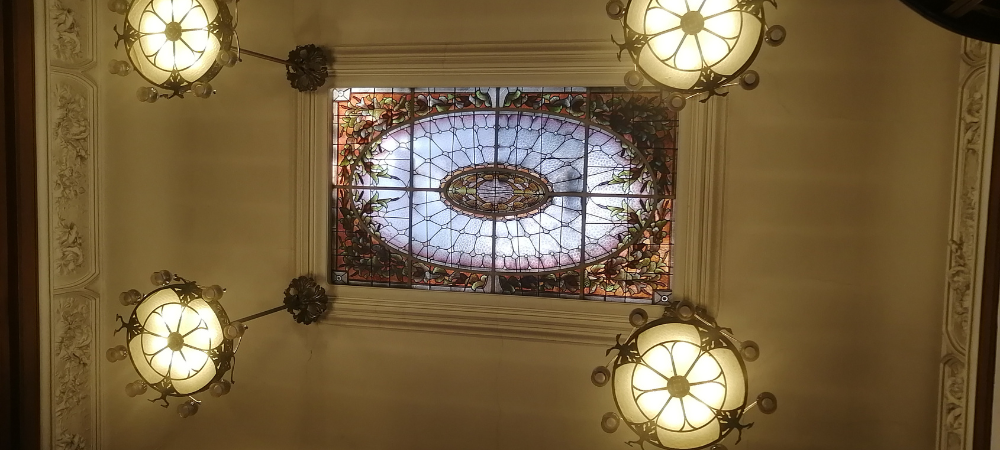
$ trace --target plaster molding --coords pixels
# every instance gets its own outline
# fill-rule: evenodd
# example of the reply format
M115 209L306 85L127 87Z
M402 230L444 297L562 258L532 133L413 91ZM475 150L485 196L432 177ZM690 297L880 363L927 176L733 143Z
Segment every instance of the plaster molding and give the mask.
M37 48L46 50L36 53L37 142L39 181L39 209L39 248L45 253L40 258L40 302L42 339L42 448L62 450L95 450L100 447L99 372L100 358L96 357L100 316L100 294L90 289L99 285L99 191L97 117L98 87L87 72L95 63L96 0L34 0Z
M51 63L57 66L73 68L87 66L95 61L93 23L94 0L52 0L48 3L47 24L47 30L49 37L49 51Z
M728 101L726 97L716 97L707 103L693 102L682 112L680 119L677 185L678 199L675 208L676 227L673 290L675 298L686 299L705 306L714 317L719 317L721 306L721 275L723 223L723 204L725 185L725 171Z
M973 404L969 400L975 391L976 347L978 340L978 303L982 274L982 264L985 227L985 206L992 157L994 112L996 108L996 92L991 91L997 82L996 55L989 44L965 38L963 42L961 77L953 181L953 194L946 279L945 310L943 325L944 334L940 374L937 449L942 450L966 450L971 443Z
M82 450L96 448L96 423L90 419L96 415L97 395L97 378L95 356L97 340L95 336L97 301L93 295L82 292L75 292L54 297L51 317L52 331L51 363L53 444L52 448L59 450Z
M49 107L51 126L49 148L50 184L49 189L53 238L52 253L54 287L58 290L84 285L95 276L97 271L96 256L96 183L93 144L93 120L95 116L93 100L96 89L88 80L78 76L54 72L51 76Z
M313 275L330 292L333 304L325 322L342 325L572 343L608 345L616 334L628 331L627 313L637 305L529 297L476 295L476 303L451 301L455 293L435 291L429 296L427 291L335 286L327 278L329 203L331 176L330 92L299 94L298 103L296 170L296 271ZM336 48L335 86L359 85L358 80L371 79L371 86L411 86L428 76L439 76L437 82L459 86L486 85L483 81L500 74L546 73L555 77L554 85L571 85L580 80L579 73L601 74L606 84L618 85L622 71L612 53L605 54L602 43L583 42L520 44L516 47L490 43L431 46L392 46L356 51L349 48ZM679 183L676 212L685 222L676 237L675 267L683 267L674 281L674 294L696 300L716 312L719 306L724 147L726 130L726 102L717 98L705 104L693 102L682 115ZM553 66L552 56L560 54L566 59ZM423 63L429 55L439 55L433 63ZM600 312L590 311L597 304Z
M83 78L55 72L51 77L49 109L52 124L49 146L50 185L48 190L51 197L52 210L50 214L53 232L52 259L54 285L57 290L84 284L96 274L96 248L94 244L96 227L94 211L96 188L94 181L93 146L93 103L94 87Z
M559 299L519 297L515 299L499 295L481 294L476 297L485 297L472 306L462 298L456 300L451 296L443 296L440 292L399 290L399 292L383 293L377 301L371 297L371 288L337 286L330 313L320 323L331 325L424 332L493 338L592 345L606 347L613 342L615 335L628 333L632 328L627 319L629 311L639 305ZM651 316L661 314L662 308L645 305Z
M327 90L314 93L299 93L297 97L296 144L296 226L296 273L313 275L321 285L329 285L325 261L328 245L328 234L330 186L332 185L332 173L330 162L331 136L332 128L329 122L329 106L330 98Z
M364 46L342 46L333 48L335 87L420 85L425 86L519 85L579 85L583 86L620 85L626 72L634 68L627 62L616 59L617 47L609 40L485 42L427 44L403 44Z

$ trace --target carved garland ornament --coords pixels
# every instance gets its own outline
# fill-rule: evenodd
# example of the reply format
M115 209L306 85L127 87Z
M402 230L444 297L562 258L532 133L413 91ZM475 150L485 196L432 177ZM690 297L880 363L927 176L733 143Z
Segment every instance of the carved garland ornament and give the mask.
M989 73L987 67L990 54L990 44L965 38L963 49L963 78L959 115L954 196L947 278L947 307L944 326L946 338L944 342L940 377L939 450L966 450L969 377L967 355L971 340L974 285L978 262L981 197L986 150L986 123Z
M56 212L53 225L54 247L54 268L59 275L66 275L74 273L84 265L84 238L77 223L72 220L72 211L82 208L78 199L87 192L87 166L90 155L91 122L87 117L87 99L66 84L56 84L54 88L54 119L53 124L54 146L50 151L54 162L54 169L52 189Z
M96 334L95 309L98 297L84 286L74 287L74 292L66 292L68 278L79 277L91 264L96 273L97 263L89 253L99 245L92 241L95 213L91 210L96 180L93 176L94 128L91 98L96 98L97 93L88 89L95 84L84 71L92 62L92 31L94 27L93 0L34 0L35 9L44 20L46 43L39 47L47 50L46 75L50 82L40 87L47 102L47 146L40 145L39 150L48 162L50 215L48 238L51 254L50 268L51 290L42 294L50 331L48 348L50 391L46 413L51 419L50 429L44 430L49 448L60 450L92 450L97 447L98 421L95 395L97 388L97 360L93 359Z
M71 63L76 62L84 57L80 26L73 10L65 5L61 0L56 0L51 3L49 12L51 43L52 50L56 58L62 62Z
M79 406L89 399L91 386L95 383L90 377L93 351L93 331L90 326L92 319L92 312L87 299L70 297L61 299L55 304L54 317L54 327L52 379L54 383L52 393L52 411L56 433L55 448L61 450L82 450L88 447L82 433L86 433L87 421L81 421L80 417L86 414Z

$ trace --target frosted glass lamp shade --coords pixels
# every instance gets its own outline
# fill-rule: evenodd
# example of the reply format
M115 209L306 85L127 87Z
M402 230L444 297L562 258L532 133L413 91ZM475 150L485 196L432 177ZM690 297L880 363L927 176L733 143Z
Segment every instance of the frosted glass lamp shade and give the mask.
M625 42L620 45L623 52L628 52L638 71L655 84L680 93L712 92L737 78L750 67L765 39L764 2L759 0L629 0L623 10L612 16L621 20L625 30ZM621 0L611 0L619 5Z
M115 332L126 331L126 344L113 347L107 351L106 358L112 363L129 359L140 379L126 385L126 394L132 398L151 389L160 395L153 402L161 401L164 407L169 406L169 397L187 398L176 409L182 419L196 414L201 402L193 396L206 391L215 398L228 394L232 386L232 378L222 379L233 367L235 355L247 327L243 323L283 311L291 312L296 321L306 324L316 322L326 310L328 301L326 291L311 277L303 276L293 279L286 290L283 305L236 320L230 320L220 301L226 290L218 285L203 286L165 270L156 272L149 279L156 288L145 296L133 289L122 293L121 298L125 306L135 305L127 321L119 315L120 326Z
M138 73L153 85L172 91L172 95L183 95L196 82L206 83L216 76L223 66L218 60L219 52L227 52L232 48L235 26L229 8L218 0L133 0L125 15L124 29L119 36L120 42L124 42L128 58Z
M163 399L170 396L184 397L207 390L211 384L220 381L225 372L229 370L233 353L233 342L224 337L223 330L230 321L220 303L202 298L203 289L192 283L164 285L146 295L134 310L126 324L128 356L143 382L160 393Z
M720 327L703 313L682 314L689 305L684 302L667 303L665 316L653 321L633 321L634 331L626 340L620 340L609 352L617 354L610 371L610 383L617 412L608 413L615 421L602 420L602 427L609 433L618 428L618 419L639 437L630 443L670 450L684 450L709 449L723 442L732 431L740 432L751 425L741 423L744 415L756 405L748 406L748 381L743 349L748 347L735 339L728 330ZM599 387L604 385L606 377L596 377L609 371L604 367L599 367L591 374L592 382ZM747 341L755 350L757 344Z
M691 449L700 448L720 440L727 433L719 415L725 411L740 411L745 406L747 386L743 364L732 347L724 346L710 349L702 346L702 336L696 326L678 323L664 323L648 328L633 341L638 354L634 361L623 361L615 366L613 388L615 400L626 422L630 424L647 424L661 447L673 449Z

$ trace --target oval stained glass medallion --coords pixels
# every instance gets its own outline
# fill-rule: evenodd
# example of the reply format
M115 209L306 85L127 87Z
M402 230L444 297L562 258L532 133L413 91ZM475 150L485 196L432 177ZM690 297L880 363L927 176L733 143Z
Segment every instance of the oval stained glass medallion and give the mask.
M339 142L335 189L340 234L335 229L335 275L355 280L384 274L389 286L396 277L411 286L417 284L499 292L523 291L524 278L535 292L546 278L557 290L576 289L572 296L583 296L588 287L596 293L602 277L617 279L618 286L605 282L603 291L648 295L669 283L669 236L673 155L673 119L664 107L654 109L664 119L660 125L641 124L647 129L634 129L635 122L620 120L637 112L614 107L615 96L604 97L604 115L595 114L585 95L549 96L548 101L558 100L565 108L539 108L511 98L525 93L504 88L441 95L352 93L338 107ZM659 104L649 101L646 114Z
M479 217L507 220L524 217L541 210L551 194L551 188L543 177L528 170L509 166L488 166L462 168L448 175L442 182L443 201L453 207Z

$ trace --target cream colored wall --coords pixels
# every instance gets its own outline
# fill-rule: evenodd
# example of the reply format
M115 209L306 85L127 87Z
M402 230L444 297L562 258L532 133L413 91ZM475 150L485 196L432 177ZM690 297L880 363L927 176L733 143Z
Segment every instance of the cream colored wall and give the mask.
M791 33L786 48L764 54L759 62L767 77L759 90L732 98L725 249L723 315L738 331L762 337L769 360L757 365L757 385L773 386L780 395L784 414L753 430L753 443L763 442L762 448L870 448L874 449L931 448L934 442L944 273L956 102L958 40L917 17L897 2L858 1L843 9L844 2L783 2L782 11Z
M758 420L737 449L929 449L934 445L940 328L958 74L959 39L941 31L892 0L786 1L772 17L789 28L790 38L780 49L765 49L756 67L764 77L760 89L730 96L721 322L762 345L763 357L751 367L751 391L773 390L780 399L779 413ZM602 347L328 326L301 327L280 314L253 323L238 358L234 391L222 400L208 398L198 416L182 421L173 412L124 395L124 385L136 377L126 365L102 366L103 448L420 450L425 449L623 449L630 433L604 434L597 423L612 406L609 393L590 386L588 371L605 360ZM163 268L230 288L224 303L233 316L248 314L278 304L282 288L294 274L294 226L295 96L276 65L249 60L216 79L217 97L145 104L133 100L139 79L102 75L104 290L145 289L149 272ZM240 30L245 47L278 56L300 42L338 45L580 39L604 39L615 31L599 0L566 0L498 2L432 1L339 2L298 0L290 2L242 2ZM103 307L102 349L112 345L110 318L126 311L109 295ZM103 42L111 42L112 14L102 12ZM107 44L101 61L119 56Z

